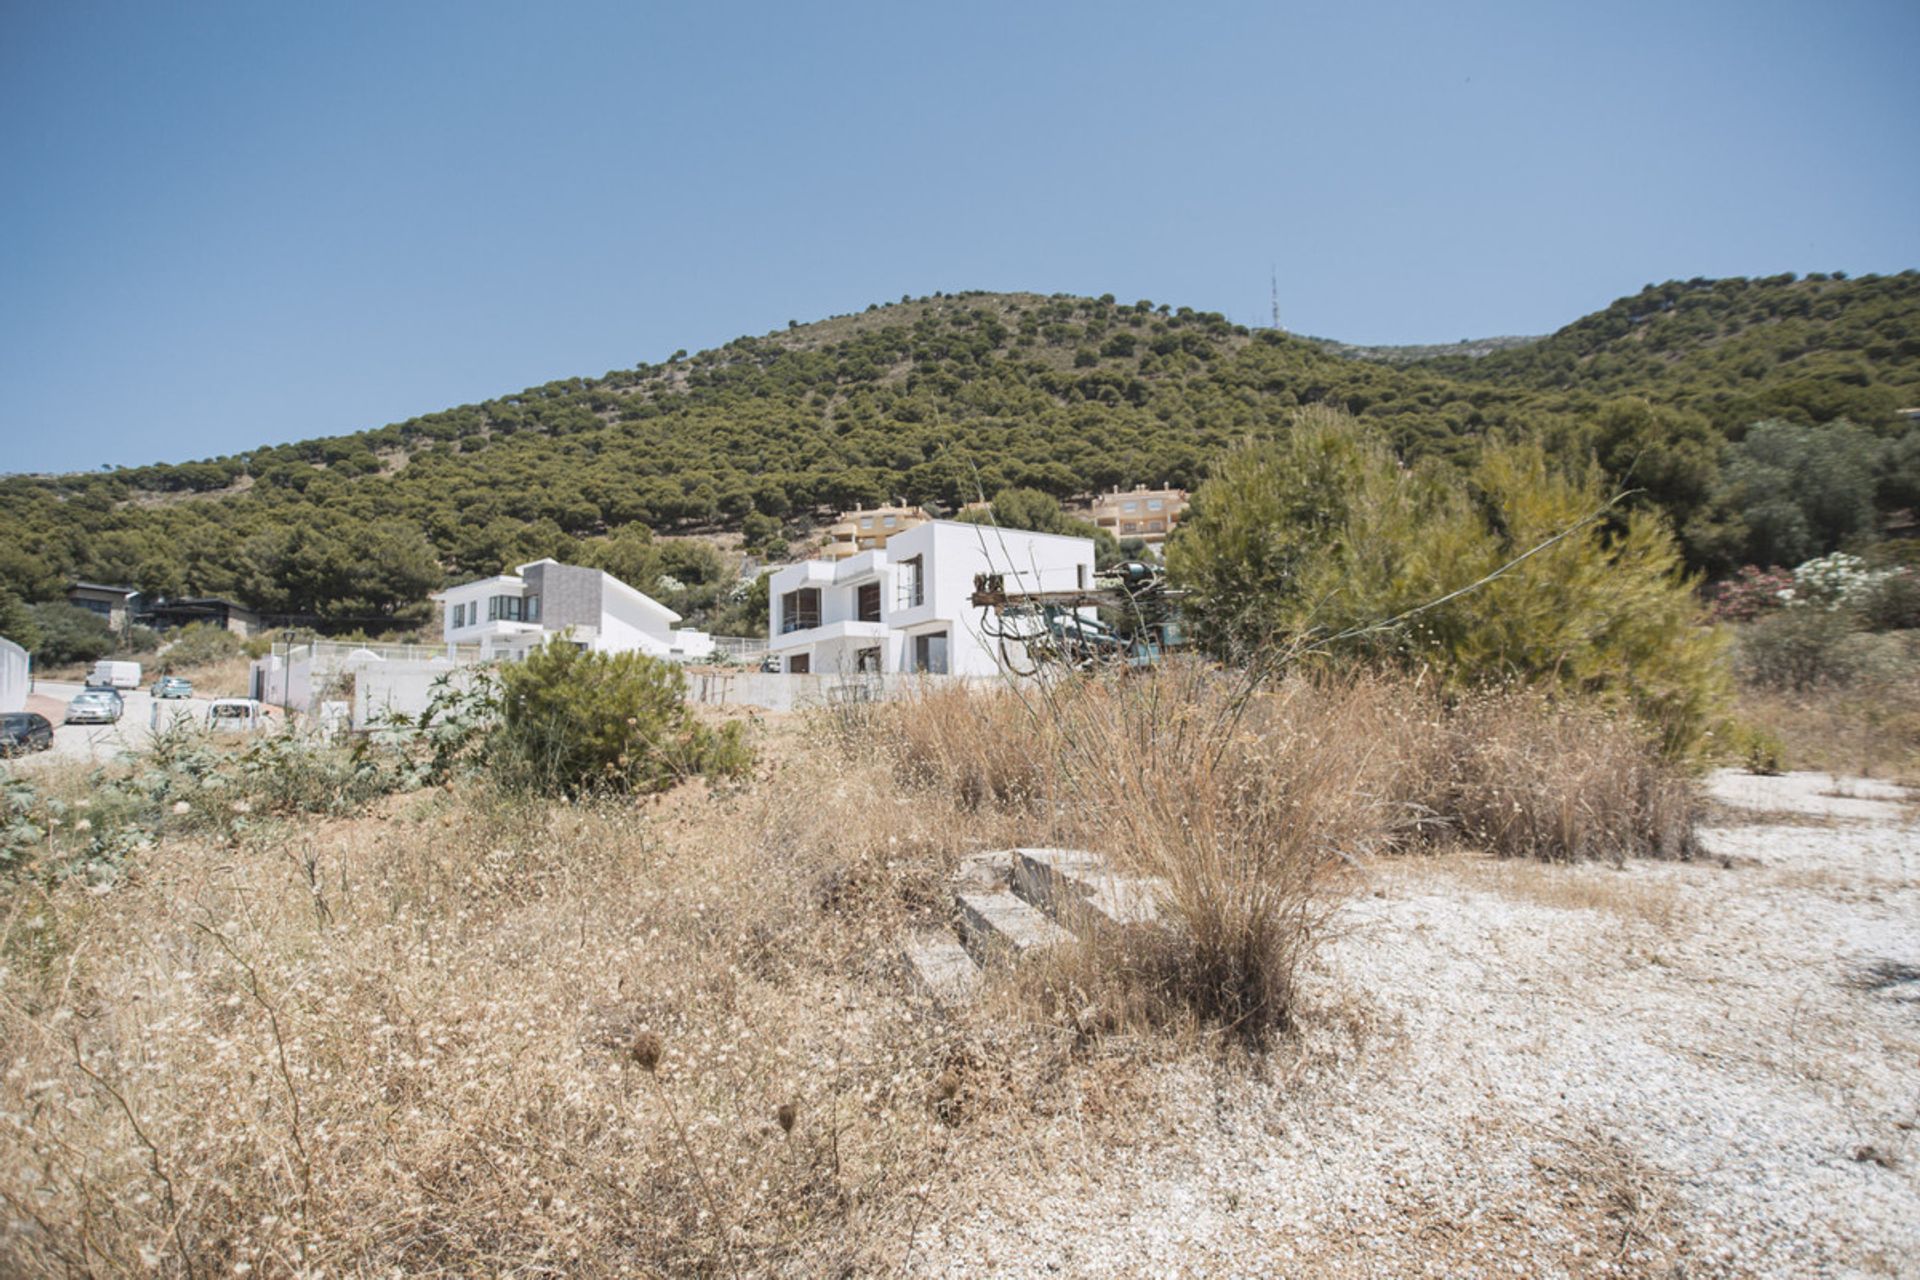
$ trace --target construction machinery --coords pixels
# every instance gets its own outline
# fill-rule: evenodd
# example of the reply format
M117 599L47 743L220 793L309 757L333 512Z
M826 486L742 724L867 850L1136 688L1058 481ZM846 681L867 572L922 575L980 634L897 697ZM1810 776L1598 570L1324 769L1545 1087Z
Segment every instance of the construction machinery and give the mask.
M1003 573L977 574L969 603L982 610L982 634L998 642L1002 661L1011 670L1030 675L1049 665L1080 669L1101 665L1151 666L1186 642L1176 600L1184 593L1166 586L1164 570L1144 562L1129 561L1097 575L1089 587L1066 590L1008 590Z

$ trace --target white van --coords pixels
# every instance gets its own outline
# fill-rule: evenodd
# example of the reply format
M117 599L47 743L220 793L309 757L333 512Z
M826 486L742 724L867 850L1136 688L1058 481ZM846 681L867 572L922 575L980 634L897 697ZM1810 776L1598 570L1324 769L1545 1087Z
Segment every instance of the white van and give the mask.
M141 663L129 661L99 660L87 680L88 687L123 689L138 689L142 679Z

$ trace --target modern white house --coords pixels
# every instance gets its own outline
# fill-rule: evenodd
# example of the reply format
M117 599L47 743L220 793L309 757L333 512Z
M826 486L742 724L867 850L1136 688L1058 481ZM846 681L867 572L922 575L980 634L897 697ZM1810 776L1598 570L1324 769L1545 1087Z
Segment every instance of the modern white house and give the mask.
M806 561L777 570L769 582L769 654L784 671L797 674L916 673L991 676L1004 670L1003 641L984 632L980 610L969 603L977 574L1001 573L1008 591L1081 590L1092 585L1096 549L1091 539L1004 529L936 519L893 535L884 546L841 559Z
M443 605L443 637L449 645L478 646L480 660L518 658L559 634L593 651L613 653L635 651L666 660L695 661L711 657L715 642L706 632L676 627L682 615L603 571L544 559L518 566L517 571L448 588L430 597Z

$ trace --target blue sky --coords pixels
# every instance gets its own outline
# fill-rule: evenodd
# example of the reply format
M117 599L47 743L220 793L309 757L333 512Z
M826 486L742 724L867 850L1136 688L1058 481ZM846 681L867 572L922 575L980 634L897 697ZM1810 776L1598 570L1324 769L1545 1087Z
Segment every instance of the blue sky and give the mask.
M215 456L266 443L354 431L565 376L595 374L911 294L980 287L1145 298L1264 321L1272 265L1286 327L1358 342L1411 342L1550 330L1649 282L1679 277L1920 268L1920 120L1911 89L1920 7L1910 2L1810 4L964 4L46 4L0 3L0 471L63 470Z

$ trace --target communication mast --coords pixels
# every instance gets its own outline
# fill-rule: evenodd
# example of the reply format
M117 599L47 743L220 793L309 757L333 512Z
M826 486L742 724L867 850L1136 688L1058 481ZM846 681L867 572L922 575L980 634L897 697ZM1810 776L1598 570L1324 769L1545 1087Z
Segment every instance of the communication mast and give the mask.
M1277 267L1270 266L1271 327L1275 330L1281 329L1278 302L1277 279Z

